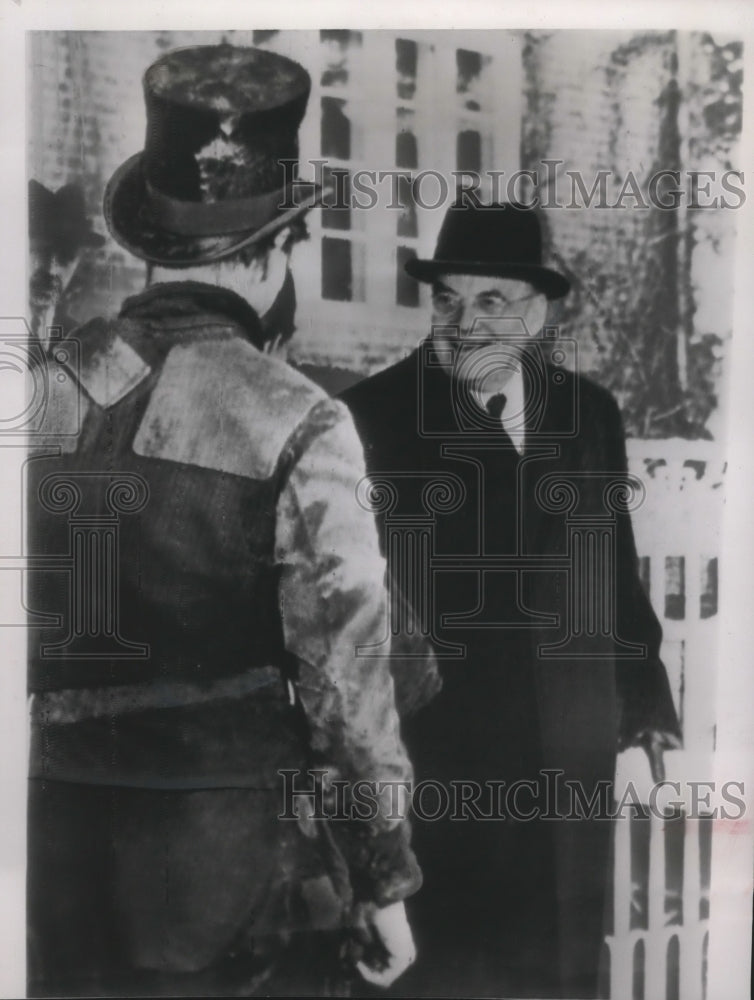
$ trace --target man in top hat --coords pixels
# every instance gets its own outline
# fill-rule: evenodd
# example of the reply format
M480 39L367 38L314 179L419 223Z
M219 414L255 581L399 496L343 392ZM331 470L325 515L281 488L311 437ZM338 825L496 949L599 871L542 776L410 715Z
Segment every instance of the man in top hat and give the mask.
M610 394L576 372L550 363L542 349L548 302L568 293L569 280L542 264L540 224L534 211L520 206L457 204L448 209L433 259L408 262L407 273L432 286L432 335L405 359L346 391L373 482L391 483L397 498L391 510L405 520L426 512L428 483L444 484L448 501L433 510L433 535L424 566L411 572L392 557L390 576L414 604L418 628L423 622L440 660L444 689L403 730L418 782L433 782L421 811L415 795L414 845L424 874L424 889L409 903L420 958L400 986L410 995L543 996L596 996L611 829L605 816L618 748L639 744L648 750L658 775L662 748L678 746L679 728L663 663L659 660L660 628L640 583L627 497L637 486L626 479L625 445L619 410ZM573 788L603 811L601 818L582 818ZM578 548L588 532L600 548ZM555 342L563 361L568 345Z
M32 178L28 186L29 237L30 259L30 312L32 332L42 343L46 352L49 348L51 337L48 331L53 330L55 337L60 337L71 331L78 324L66 311L66 296L77 268L83 249L102 247L105 238L93 230L86 216L83 194L80 187L75 184L68 184L53 192Z
M32 730L28 866L30 995L310 995L344 990L355 966L372 984L388 985L414 958L403 902L421 884L405 818L411 768L401 741L388 658L358 654L386 635L384 571L372 516L354 501L364 456L348 411L283 361L294 326L295 295L287 258L318 192L292 205L281 160L295 160L311 79L298 63L260 50L215 45L163 54L145 73L146 148L116 171L105 194L105 217L112 236L150 267L148 288L125 302L117 319L90 321L65 342L69 377L51 381L44 453L30 460L30 554L52 560L56 569L30 573ZM352 812L349 789L361 782L361 810ZM330 823L337 780L338 821Z

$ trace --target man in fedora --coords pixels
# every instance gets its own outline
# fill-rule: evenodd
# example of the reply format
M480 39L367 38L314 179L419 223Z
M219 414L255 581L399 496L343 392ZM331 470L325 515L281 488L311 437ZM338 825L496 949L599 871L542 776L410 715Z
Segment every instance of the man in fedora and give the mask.
M32 571L28 599L34 617L29 646L32 727L28 871L30 995L311 995L345 990L353 968L378 987L391 983L414 958L403 900L421 884L405 817L411 768L402 743L387 656L358 654L386 635L384 567L372 516L353 501L364 468L362 450L348 411L283 361L294 327L295 294L287 257L318 192L292 205L283 162L295 160L311 79L300 65L273 53L224 45L177 50L163 55L145 72L146 148L116 171L105 192L105 218L114 238L149 266L148 288L125 302L117 318L92 320L66 341L67 373L50 385L44 452L29 462L30 554L51 560L57 570ZM358 813L349 795L356 782L363 787Z
M32 334L40 340L45 351L49 350L51 337L47 332L53 329L56 337L63 336L79 323L66 312L66 296L78 266L83 249L102 247L105 238L93 230L86 216L83 192L77 184L67 184L54 192L32 178L28 185L29 243L30 254L29 289Z
M433 259L408 262L407 273L432 287L432 335L407 358L347 390L343 396L355 417L372 480L391 484L397 498L392 509L406 521L423 513L426 533L428 482L445 483L449 500L432 511L432 536L423 565L412 570L390 552L390 577L409 599L425 603L415 613L440 658L444 689L403 729L418 783L429 782L436 798L422 807L415 794L414 846L424 873L424 889L408 904L420 957L400 987L412 995L543 996L596 996L611 829L605 817L618 748L641 744L650 753L655 775L660 775L662 748L678 746L680 733L664 667L659 658L660 628L637 576L636 554L626 499L633 485L626 477L625 445L618 406L609 393L574 371L550 362L542 349L548 302L568 293L569 280L542 264L540 223L534 211L514 204L482 206L458 202L446 214ZM580 807L575 794L601 808L601 818ZM588 532L603 548L578 549ZM563 362L568 345L554 341ZM381 537L391 526L382 514Z

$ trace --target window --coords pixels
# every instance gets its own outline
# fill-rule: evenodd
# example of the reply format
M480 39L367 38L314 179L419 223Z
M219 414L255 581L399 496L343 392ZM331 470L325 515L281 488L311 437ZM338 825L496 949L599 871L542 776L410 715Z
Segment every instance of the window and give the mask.
M308 336L322 357L324 338L361 335L372 344L377 336L413 346L427 330L428 290L405 273L404 264L414 257L431 256L445 209L455 197L456 170L517 170L520 127L520 55L518 38L512 32L374 31L324 30L260 33L259 44L299 60L312 75L312 92L300 135L300 177L322 183L329 191L322 208L308 216L310 240L296 248L294 263L299 304L298 346ZM439 199L436 176L418 185L412 181L428 170L445 179L447 197Z

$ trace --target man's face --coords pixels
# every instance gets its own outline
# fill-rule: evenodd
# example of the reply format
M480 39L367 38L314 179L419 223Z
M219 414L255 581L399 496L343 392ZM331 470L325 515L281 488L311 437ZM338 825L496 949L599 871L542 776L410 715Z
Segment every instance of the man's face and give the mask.
M497 359L495 373L491 376L497 390L502 388L518 365L523 348L521 338L537 336L544 325L547 309L547 298L527 282L514 279L462 274L440 275L433 286L432 301L433 339L447 360L446 367L462 380L474 380L473 372L485 368L485 381L490 381L490 371L484 357Z
M74 250L55 252L50 246L32 241L30 248L30 295L32 310L42 312L47 309L54 308L67 289L79 261L79 253Z

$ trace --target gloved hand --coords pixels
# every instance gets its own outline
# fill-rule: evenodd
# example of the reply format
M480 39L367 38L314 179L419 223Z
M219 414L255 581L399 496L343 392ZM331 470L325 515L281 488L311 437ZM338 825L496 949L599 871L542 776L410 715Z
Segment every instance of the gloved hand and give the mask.
M648 727L638 732L632 744L641 747L645 752L649 760L650 769L653 781L657 784L665 780L665 769L663 755L664 750L673 750L682 748L681 739L673 732L652 727Z

